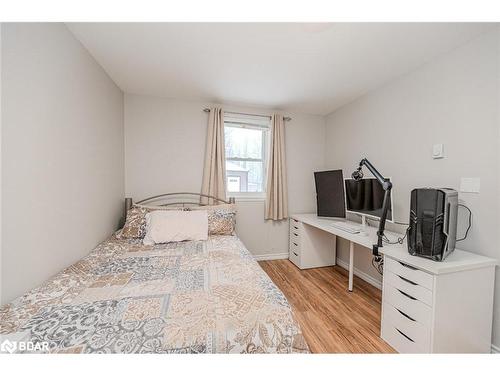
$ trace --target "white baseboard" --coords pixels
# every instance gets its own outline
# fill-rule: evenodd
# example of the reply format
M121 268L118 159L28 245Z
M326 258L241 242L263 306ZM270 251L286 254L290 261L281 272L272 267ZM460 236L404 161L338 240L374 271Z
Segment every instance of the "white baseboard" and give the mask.
M496 354L500 354L500 347L497 346L492 344L491 347L491 353Z
M284 253L270 254L254 255L254 259L257 261L272 260L284 259L288 259L289 257L289 253L288 252Z
M360 278L373 286L379 289L382 289L382 282L378 280L364 272L354 267L354 275L358 276ZM337 265L347 270L349 266L347 262L344 261L339 258L336 258L336 261Z

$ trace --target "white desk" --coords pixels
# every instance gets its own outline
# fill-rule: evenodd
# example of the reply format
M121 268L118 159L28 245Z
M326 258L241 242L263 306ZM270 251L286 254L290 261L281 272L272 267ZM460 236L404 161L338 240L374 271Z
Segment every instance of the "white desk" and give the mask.
M315 214L295 214L291 216L290 235L290 240L292 241L294 235L298 235L298 229L295 234L293 230L293 220L297 226L301 224L306 226L301 228L301 256L300 263L298 257L292 256L291 260L301 269L323 266L336 265L335 258L330 262L325 262L318 265L317 263L311 264L306 261L313 253L333 253L336 257L336 251L335 238L333 243L330 248L308 246L311 241L311 236L316 236L316 234L312 233L310 227L316 228L332 235L346 239L350 242L349 265L349 277L348 290L352 292L353 288L354 260L354 243L370 249L372 249L372 245L377 242L376 228L367 226L366 231L369 235L363 234L353 234L332 226L332 220L320 218ZM409 255L405 246L398 244L396 245L386 245L378 250L382 254L387 250L400 253L405 253ZM393 232L385 231L386 236L391 239L395 239L401 235ZM293 242L291 242L291 249L293 248ZM328 258L324 255L323 258Z
M497 260L457 249L442 262L438 262L423 258L409 255L406 243L400 244L386 244L379 249L379 253L398 260L412 266L423 270L432 274L441 274L454 272L483 267L498 264ZM352 291L353 269L354 243L367 248L371 251L373 244L377 243L376 227L367 227L368 235L360 234L352 234L332 226L332 220L320 218L315 214L293 214L290 219L308 226L316 228L335 236L338 236L350 241L349 284L349 291ZM394 241L403 234L387 231L383 231L389 239ZM309 254L306 254L308 250L304 244L301 252L306 259ZM332 243L332 247L326 251L336 254L336 245ZM335 261L330 264L326 263L314 266L316 267L334 265ZM308 265L304 266L298 265L299 268L314 268ZM293 235L293 225L290 225L291 229L290 233ZM349 223L357 224L354 221ZM318 249L321 251L325 249Z
M407 244L386 244L378 250L384 257L384 272L383 279L381 337L397 350L404 353L419 352L423 353L444 352L489 352L491 348L491 338L495 268L497 260L457 249L442 262L438 262L410 255L407 250ZM348 290L353 291L354 251L354 244L358 244L371 250L377 239L376 232L378 228L370 227L366 228L368 235L360 234L352 234L332 226L332 220L319 218L314 214L294 214L290 220L290 260L301 269L334 265L336 256L336 236L350 240L349 280ZM392 241L396 240L401 234L385 231L386 236Z

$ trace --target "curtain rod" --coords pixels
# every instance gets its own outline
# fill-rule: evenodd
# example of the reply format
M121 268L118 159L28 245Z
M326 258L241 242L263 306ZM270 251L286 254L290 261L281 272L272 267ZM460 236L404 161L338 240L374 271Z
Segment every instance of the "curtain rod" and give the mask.
M246 115L259 117L270 118L272 117L268 115L260 115L245 113L238 112L224 111L224 113L234 114L241 115ZM293 119L290 117L284 117L283 120L286 121L290 121ZM210 113L210 108L204 108L203 111L208 113L209 111Z

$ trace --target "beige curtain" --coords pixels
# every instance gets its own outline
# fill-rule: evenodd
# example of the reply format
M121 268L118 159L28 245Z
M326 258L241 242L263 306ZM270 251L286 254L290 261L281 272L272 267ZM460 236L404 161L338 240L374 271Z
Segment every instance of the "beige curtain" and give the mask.
M285 153L285 143L284 120L282 115L274 114L271 120L271 137L270 152L267 173L266 203L265 208L265 219L277 220L281 220L288 217L288 206L286 166Z
M204 170L202 185L202 194L214 196L220 199L226 199L225 163L224 121L224 114L222 108L210 108L206 142ZM202 197L201 204L214 204L213 199L209 199Z

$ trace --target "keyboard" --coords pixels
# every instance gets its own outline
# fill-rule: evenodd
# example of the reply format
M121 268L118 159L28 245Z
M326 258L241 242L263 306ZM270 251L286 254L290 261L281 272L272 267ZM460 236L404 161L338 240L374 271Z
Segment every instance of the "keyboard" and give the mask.
M356 234L360 233L361 230L359 225L346 223L344 222L336 222L332 223L332 226L336 228L347 232L352 234Z

